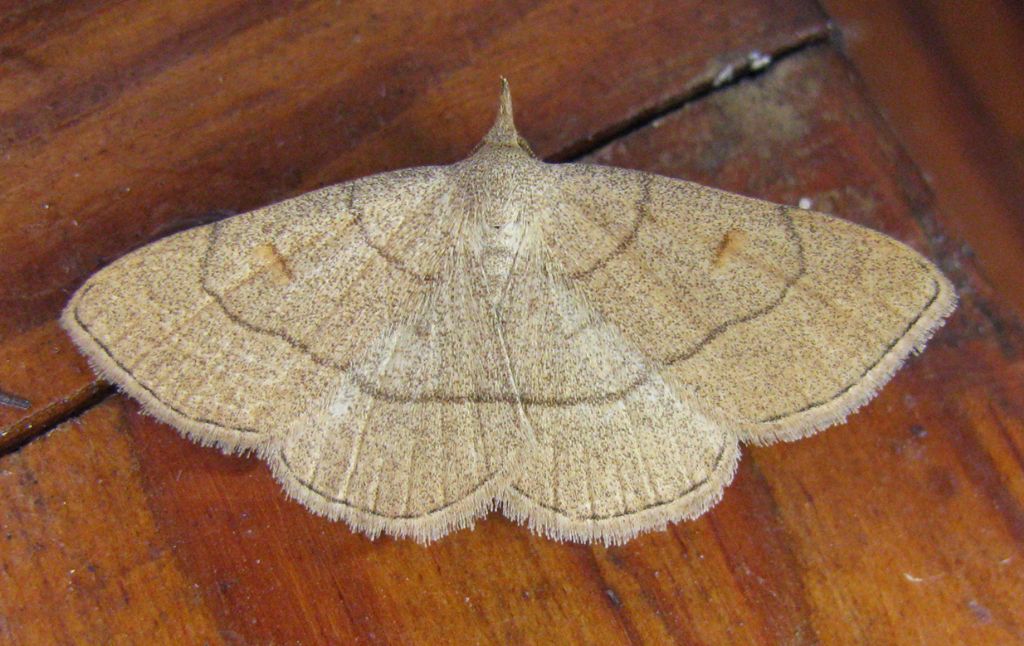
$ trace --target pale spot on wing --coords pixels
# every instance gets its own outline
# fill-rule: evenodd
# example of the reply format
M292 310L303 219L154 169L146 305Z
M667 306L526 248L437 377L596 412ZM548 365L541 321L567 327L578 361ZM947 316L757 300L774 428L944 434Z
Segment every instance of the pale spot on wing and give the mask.
M745 231L736 227L727 231L721 240L715 252L715 256L713 262L713 267L717 269L721 268L734 259L746 245L748 237Z
M347 416L352 408L358 394L357 390L349 380L345 380L338 389L329 405L329 412L331 417L336 418L343 418Z
M267 269L272 281L278 285L284 285L289 283L293 279L293 275L284 258L275 246L271 243L262 243L253 248L252 253L256 270Z

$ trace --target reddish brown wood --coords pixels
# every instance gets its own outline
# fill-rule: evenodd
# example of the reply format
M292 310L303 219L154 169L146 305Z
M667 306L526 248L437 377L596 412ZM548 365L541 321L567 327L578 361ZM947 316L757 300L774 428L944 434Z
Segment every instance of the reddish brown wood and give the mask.
M138 462L132 452L132 438L121 431L125 415L120 408L106 403L55 431L48 441L0 460L0 642L7 644L188 643L224 643L219 626L203 601L203 594L182 573L177 553L160 534L153 514L148 510Z
M140 414L134 402L112 397L82 417L0 460L0 531L12 534L0 556L0 639L20 643L150 639L157 607L164 640L259 643L368 641L374 643L512 642L517 643L1016 643L1024 638L1022 557L1024 550L1024 332L933 221L929 192L879 122L846 64L826 45L791 54L756 78L714 92L603 148L592 159L679 176L793 204L807 196L816 206L898 235L942 263L959 286L964 301L948 327L867 408L840 427L798 443L748 450L723 502L705 516L615 548L558 544L538 537L494 514L476 526L426 548L404 541L365 539L286 500L260 461L200 448ZM104 565L105 577L75 578L89 558ZM528 121L529 103L518 104Z
M856 0L823 0L823 4L835 17L844 35L844 46L910 154L926 174L935 190L939 216L950 232L974 248L985 279L1024 316L1024 296L1020 269L1024 264L1024 110L1024 67L1024 4L999 0L956 2L941 0L898 0L871 4Z
M108 390L106 385L94 375L87 363L55 321L49 321L0 345L0 389L28 400L31 406L25 410L0 405L0 454L59 422L71 412L94 400Z

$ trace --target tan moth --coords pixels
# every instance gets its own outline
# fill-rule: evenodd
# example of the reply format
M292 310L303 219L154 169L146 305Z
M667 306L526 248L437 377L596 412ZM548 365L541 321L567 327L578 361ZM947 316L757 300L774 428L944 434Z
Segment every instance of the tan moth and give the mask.
M430 542L495 508L553 538L614 543L707 511L733 477L741 446L801 438L836 423L869 400L956 306L952 285L931 262L892 238L833 217L637 171L585 164L548 164L536 159L513 125L511 101L505 84L496 122L471 157L452 165L405 169L350 181L159 240L116 261L89 279L73 296L61 320L99 372L141 402L146 411L204 445L259 454L289 494L311 509L373 536L383 533Z

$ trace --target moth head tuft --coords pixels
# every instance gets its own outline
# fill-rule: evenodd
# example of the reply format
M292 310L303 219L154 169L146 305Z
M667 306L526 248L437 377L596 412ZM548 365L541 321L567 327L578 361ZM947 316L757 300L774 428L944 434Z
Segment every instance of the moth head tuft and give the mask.
M504 146L519 148L532 155L532 151L526 141L519 135L514 123L513 110L509 84L506 78L502 77L501 82L502 87L499 101L498 112L495 122L481 143L481 145Z

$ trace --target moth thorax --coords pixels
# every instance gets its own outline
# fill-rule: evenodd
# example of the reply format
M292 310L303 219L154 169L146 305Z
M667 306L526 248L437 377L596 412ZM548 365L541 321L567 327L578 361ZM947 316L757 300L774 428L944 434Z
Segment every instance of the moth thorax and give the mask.
M481 223L482 234L481 263L489 286L489 290L496 303L508 282L523 242L523 238L526 228L521 218L515 217L510 219L506 216L492 216Z

